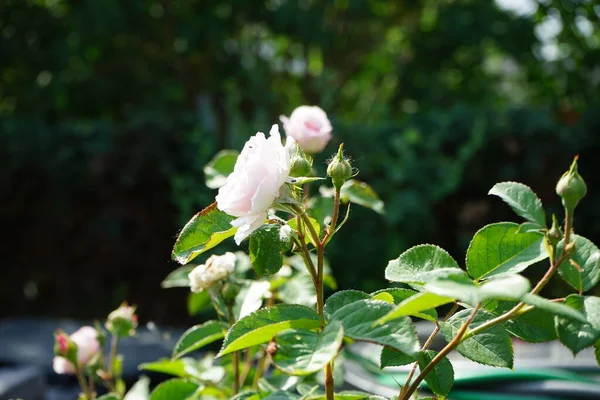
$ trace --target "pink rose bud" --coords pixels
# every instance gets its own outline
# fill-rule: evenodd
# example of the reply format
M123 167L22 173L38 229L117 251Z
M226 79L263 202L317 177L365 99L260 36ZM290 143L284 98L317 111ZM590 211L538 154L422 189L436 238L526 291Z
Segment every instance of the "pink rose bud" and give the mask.
M307 153L317 153L323 150L331 138L332 127L325 112L320 108L316 106L300 106L293 111L290 117L280 116L280 119L283 124L286 134L294 138L302 149Z
M135 307L127 305L127 303L123 303L119 308L110 313L107 319L106 326L107 330L113 334L121 337L134 335L138 324L138 318L135 312Z
M234 238L238 245L247 237L264 223L267 217L267 212L275 200L280 194L280 190L288 178L290 171L290 149L294 142L289 136L285 146L282 143L277 124L272 126L269 139L261 131L250 138L246 143L234 166L234 171L227 177L225 185L220 188L216 197L217 207L226 213L238 218L230 223L238 229Z
M72 374L76 372L77 367L81 368L92 363L100 350L100 345L97 336L97 332L92 326L84 326L69 336L61 332L56 335L55 352L56 356L53 361L53 368L56 373L61 374Z

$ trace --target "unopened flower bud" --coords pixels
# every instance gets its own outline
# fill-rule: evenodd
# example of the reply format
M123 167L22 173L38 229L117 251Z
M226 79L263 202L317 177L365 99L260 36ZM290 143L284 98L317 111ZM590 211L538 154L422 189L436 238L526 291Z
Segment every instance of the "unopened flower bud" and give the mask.
M331 177L333 185L336 189L340 189L344 182L353 176L352 167L348 161L344 158L343 151L343 144L341 144L336 155L329 164L327 170L327 174Z
M547 237L549 242L553 247L557 245L557 244L563 237L563 233L557 220L555 215L553 215L552 218L553 222L551 228L547 232Z
M61 374L73 374L79 368L92 364L100 350L100 345L97 336L96 330L90 326L84 326L69 336L63 332L57 331L55 343L55 352L56 356L53 362L53 368L56 373Z
M291 157L290 176L293 177L303 177L310 176L312 168L312 160L308 159L299 152L298 152Z
M135 335L135 330L138 324L138 318L135 312L135 307L127 305L127 303L123 303L120 307L110 313L105 324L107 330L118 337L126 337Z
M220 256L215 255L211 256L203 265L199 265L188 275L192 292L199 292L212 286L217 282L225 278L234 271L236 259L235 254L228 252Z
M585 195L587 191L586 185L582 177L579 175L577 165L578 156L576 156L569 170L562 175L556 186L556 192L562 199L562 204L569 212L573 212L573 211L579 202Z

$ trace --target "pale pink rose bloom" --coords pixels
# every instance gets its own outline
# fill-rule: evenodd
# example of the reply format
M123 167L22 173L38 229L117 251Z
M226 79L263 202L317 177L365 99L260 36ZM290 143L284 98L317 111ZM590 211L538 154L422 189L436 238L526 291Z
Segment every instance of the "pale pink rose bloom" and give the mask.
M273 125L268 140L263 133L259 132L247 141L241 153L238 157L233 171L228 177L224 186L220 188L216 200L218 208L228 214L238 218L230 223L238 229L234 238L238 245L247 237L264 223L268 210L279 195L280 190L289 176L290 168L290 149L295 142L289 137L284 147L281 141L281 137L277 125Z
M192 292L201 292L202 290L210 288L213 284L227 276L234 271L236 259L235 254L228 252L220 256L213 255L207 259L205 263L194 268L188 275Z
M302 149L307 153L317 153L323 150L331 138L332 127L325 112L320 108L316 106L298 106L292 113L289 118L283 115L279 117L283 124L286 134L294 138Z
M84 326L69 336L69 337L77 346L77 363L82 367L88 364L100 350L100 345L97 336L97 332L92 326ZM56 373L61 374L70 374L75 373L75 366L64 357L56 356L53 361L53 368Z

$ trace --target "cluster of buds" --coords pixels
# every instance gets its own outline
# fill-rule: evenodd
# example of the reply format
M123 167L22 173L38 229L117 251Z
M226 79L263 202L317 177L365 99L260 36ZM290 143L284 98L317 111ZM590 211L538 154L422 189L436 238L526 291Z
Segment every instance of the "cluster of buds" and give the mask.
M85 326L70 335L60 331L55 332L55 344L54 348L55 356L53 363L53 368L56 373L61 374L73 374L87 366L94 364L100 351L100 343L96 329L90 326Z

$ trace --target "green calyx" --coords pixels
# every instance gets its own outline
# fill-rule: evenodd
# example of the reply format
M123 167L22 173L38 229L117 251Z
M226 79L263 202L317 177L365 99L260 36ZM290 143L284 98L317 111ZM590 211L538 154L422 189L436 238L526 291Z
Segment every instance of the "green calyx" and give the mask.
M290 177L305 177L311 175L312 167L312 159L306 156L302 151L298 149L296 153L292 155L290 163Z
M587 187L582 177L579 175L577 166L578 156L576 156L569 170L562 175L556 186L556 193L561 197L563 206L570 212L574 212L573 211L579 202L585 195L587 191Z
M552 224L551 228L547 231L546 235L548 239L548 241L552 246L556 246L559 241L563 239L563 233L561 228L557 220L555 215L553 213L552 220Z
M327 170L327 174L332 180L333 185L336 189L340 189L345 182L347 180L352 177L353 173L352 171L352 167L348 160L344 158L343 151L343 142L339 148L337 153L331 161L328 166Z

